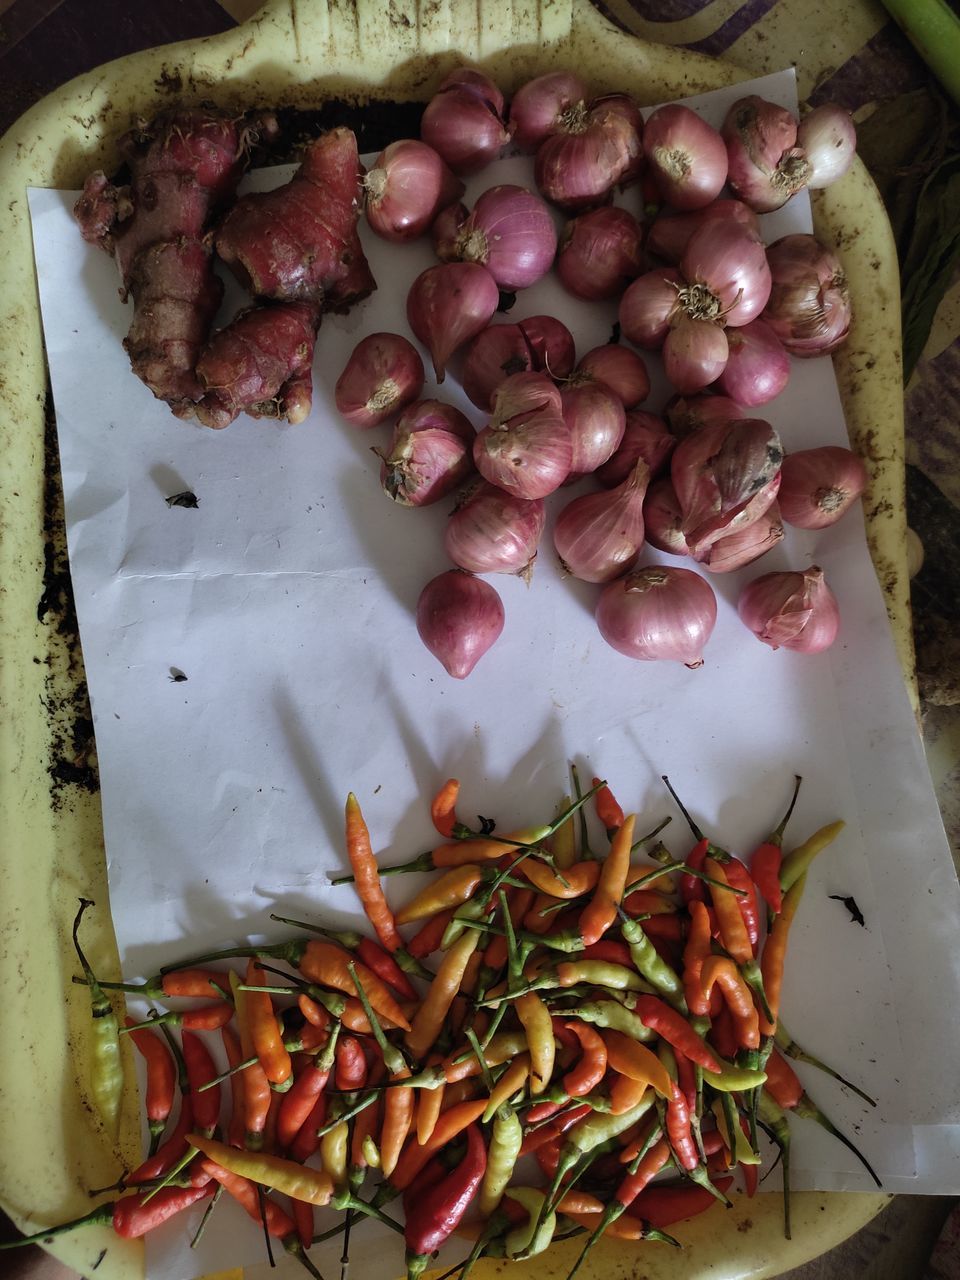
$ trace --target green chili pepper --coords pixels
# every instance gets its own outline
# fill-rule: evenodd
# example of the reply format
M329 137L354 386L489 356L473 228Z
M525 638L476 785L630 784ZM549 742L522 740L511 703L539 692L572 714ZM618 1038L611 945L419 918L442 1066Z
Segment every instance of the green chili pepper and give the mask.
M735 1092L747 1092L758 1088L766 1082L766 1073L763 1069L757 1070L729 1063L721 1058L722 1071L718 1074L702 1068L702 1079L718 1092L730 1093Z
M515 1259L529 1259L541 1253L549 1246L556 1229L556 1211L544 1209L546 1198L541 1190L530 1187L513 1187L510 1196L528 1210L529 1217L527 1222L518 1225L508 1232L505 1241L505 1256Z
M660 956L652 942L638 923L629 917L618 907L621 919L621 933L629 948L634 963L639 973L680 1012L686 1015L687 1009L682 980Z
M774 1142L780 1150L781 1156L784 1214L784 1237L791 1240L790 1188L790 1155L791 1133L786 1113L764 1088L760 1096L758 1114Z
M123 1088L123 1071L121 1058L118 1020L112 1005L97 980L78 942L78 930L83 915L88 907L95 905L92 900L80 898L80 906L73 924L72 934L74 946L89 989L93 1022L93 1049L90 1081L91 1091L110 1138L115 1141L118 1137Z
M646 1026L638 1015L614 1000L597 1000L586 1002L576 1008L576 1016L585 1022L602 1027L619 1031L639 1041L649 1041L654 1038L655 1032Z
M489 1218L497 1208L513 1173L518 1157L523 1138L523 1127L515 1111L506 1104L497 1109L493 1124L487 1156L487 1165L480 1191L479 1210L481 1217Z

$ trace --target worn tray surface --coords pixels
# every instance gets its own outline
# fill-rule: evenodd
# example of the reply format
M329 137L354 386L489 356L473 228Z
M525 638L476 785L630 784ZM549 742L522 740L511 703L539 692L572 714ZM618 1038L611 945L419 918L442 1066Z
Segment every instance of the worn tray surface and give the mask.
M89 1050L88 1004L84 989L71 986L70 927L78 895L97 898L100 928L89 927L91 961L102 974L115 969L93 750L79 644L73 632L53 424L50 415L25 192L28 186L77 187L90 167L113 164L115 138L136 114L148 115L174 97L214 99L225 104L311 107L324 98L425 101L448 68L466 59L485 68L508 90L552 65L577 65L596 91L627 88L648 104L732 84L751 73L692 53L625 37L583 0L542 0L536 5L497 0L392 0L392 4L273 0L248 22L222 36L146 51L82 76L31 109L0 142L0 294L7 302L0 320L0 584L0 805L5 833L0 862L5 891L0 909L0 1204L26 1231L87 1212L87 1187L113 1181L119 1158L106 1142L84 1094L82 1065ZM903 493L903 432L897 263L885 212L865 169L858 163L845 179L816 198L817 234L837 248L852 284L856 321L849 341L835 362L851 436L870 464L873 479L866 509L872 555L886 596L906 680L913 683ZM779 1197L765 1196L677 1229L685 1251L643 1250L645 1276L753 1278L774 1275L831 1247L868 1221L885 1203L885 1196L803 1193L795 1198L793 1241L782 1240ZM142 1274L142 1249L94 1227L50 1246L51 1250L83 1274L109 1280ZM587 1268L597 1277L634 1273L633 1248L604 1243ZM519 1277L565 1275L576 1242L511 1273ZM131 1095L120 1154L132 1159L138 1138Z

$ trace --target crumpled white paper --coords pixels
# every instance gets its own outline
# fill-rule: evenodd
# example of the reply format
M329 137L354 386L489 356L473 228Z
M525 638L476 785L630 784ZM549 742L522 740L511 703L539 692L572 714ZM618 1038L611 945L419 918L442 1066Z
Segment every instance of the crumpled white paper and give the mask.
M709 835L746 855L781 818L796 772L805 778L787 843L840 816L848 828L812 871L791 944L783 1012L794 1037L878 1098L875 1111L817 1071L799 1070L814 1097L864 1151L891 1192L960 1193L960 1110L952 1065L960 1060L960 1026L944 999L956 991L960 894L857 510L822 534L794 531L758 566L712 578L720 614L703 669L630 662L603 643L592 618L597 589L561 578L547 533L530 588L516 578L493 578L507 610L504 635L465 682L452 681L418 640L412 615L422 584L447 567L440 534L451 503L418 512L392 505L380 491L371 446L388 440L388 427L360 433L337 418L332 387L359 337L379 329L409 334L403 303L411 280L434 260L427 242L397 250L362 231L379 290L346 318L326 317L318 339L314 413L298 428L242 419L221 434L177 422L131 373L121 344L130 313L118 300L115 264L82 242L70 215L75 193L35 190L30 197L45 336L56 405L72 574L96 729L112 908L126 974L146 976L169 960L253 937L285 937L269 912L349 922L360 913L353 889L328 885L344 865L341 810L348 789L357 792L384 864L404 860L435 842L425 800L447 775L462 779L462 814L493 813L507 826L543 817L568 787L568 761L606 777L645 830L671 812L667 843L680 855L691 841L659 778L666 772ZM768 650L736 618L738 589L761 571L820 563L842 606L840 640L819 658ZM794 362L789 388L764 410L789 449L848 442L830 360ZM150 1241L150 1276L172 1280L263 1256L257 1227L219 1213L192 1254L176 1224ZM849 1152L811 1124L795 1124L794 1185L803 1188L870 1190L873 1185ZM616 308L577 304L551 279L520 295L509 320L553 310L570 325L579 353L608 340ZM751 91L796 107L792 72L689 100L715 125L735 98ZM366 1228L353 1241L353 1267L373 1277L397 1271L396 1246ZM805 196L763 220L766 239L811 227ZM529 161L509 158L471 182L468 201L497 181L531 182ZM861 929L828 894L854 894L867 922ZM480 419L450 375L438 393ZM169 508L164 499L186 489L198 495L198 509ZM249 186L273 186L290 169L255 172ZM395 902L415 891L416 877L389 881ZM669 394L661 376L645 408L659 410ZM223 315L243 301L233 286Z

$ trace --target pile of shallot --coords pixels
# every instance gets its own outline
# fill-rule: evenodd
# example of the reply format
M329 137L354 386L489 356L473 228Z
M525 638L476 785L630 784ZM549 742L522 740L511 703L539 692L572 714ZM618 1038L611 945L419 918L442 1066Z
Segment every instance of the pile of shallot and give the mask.
M843 516L867 486L866 467L850 450L830 445L787 453L767 405L785 389L793 358L830 354L845 339L852 316L841 262L811 235L791 234L765 246L760 215L778 208L804 187L823 187L845 173L855 154L855 134L845 110L821 106L800 119L753 95L733 104L719 132L684 104L660 107L644 123L636 103L624 93L593 98L576 74L557 70L523 85L510 104L486 75L464 67L448 76L424 112L421 136L387 146L364 178L365 214L372 232L398 244L429 234L438 261L415 279L405 302L410 331L428 352L439 384L455 359L459 383L480 417L476 422L440 399L423 399L425 368L416 348L400 333L372 333L358 344L336 384L336 406L347 421L361 430L392 421L392 437L379 448L381 488L394 501L417 508L457 494L442 540L453 567L424 586L415 615L420 637L452 676L464 679L503 631L504 604L483 574L516 574L529 581L546 523L546 499L587 476L594 487L559 503L551 536L563 572L600 587L595 615L601 634L616 651L639 660L672 659L698 668L717 619L717 599L707 577L688 566L638 563L645 544L718 575L750 565L783 540L784 524L820 530ZM838 605L819 567L764 573L741 591L737 610L745 626L767 645L815 654L832 644L839 627ZM554 267L564 290L579 300L618 304L619 340L577 356L573 337L559 315L493 321L505 298L534 284ZM510 147L533 156L532 185L492 184L468 209L462 177L476 174ZM652 387L645 359L657 352L675 394L659 415L643 407ZM611 199L633 183L624 208ZM555 209L568 219L558 235Z

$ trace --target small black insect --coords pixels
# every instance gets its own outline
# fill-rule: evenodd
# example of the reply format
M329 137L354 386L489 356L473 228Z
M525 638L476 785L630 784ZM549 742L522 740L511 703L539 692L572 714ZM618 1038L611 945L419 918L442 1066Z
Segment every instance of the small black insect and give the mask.
M194 509L199 508L199 500L196 494L190 491L186 491L164 498L169 508L178 507Z
M608 344L619 344L621 339L621 330L620 321L615 321L612 327L610 337L608 340Z
M504 314L509 312L515 304L517 300L517 294L513 291L500 290L499 303L497 307L497 311Z
M850 913L851 920L865 928L865 919L856 901L853 896L847 896L830 894L828 898L841 902Z
M179 683L186 682L188 679L187 675L181 670L175 667L171 667L170 670L169 680L174 683Z
M480 831L483 836L489 836L494 832L496 825L495 820L478 814L477 816L480 824Z

